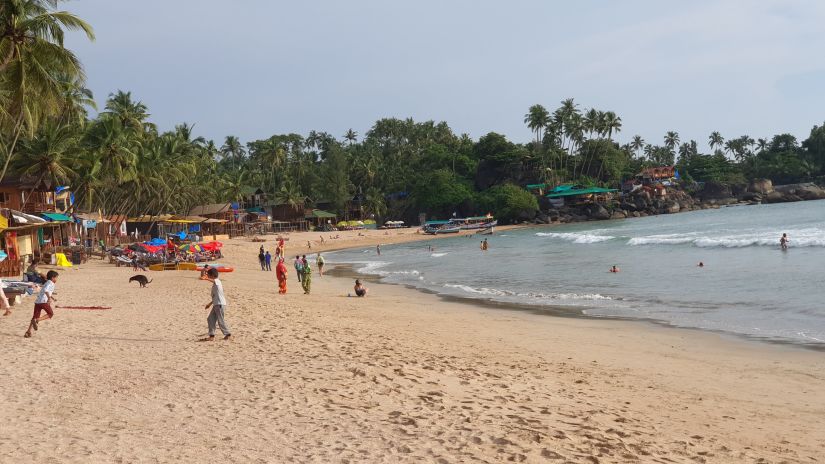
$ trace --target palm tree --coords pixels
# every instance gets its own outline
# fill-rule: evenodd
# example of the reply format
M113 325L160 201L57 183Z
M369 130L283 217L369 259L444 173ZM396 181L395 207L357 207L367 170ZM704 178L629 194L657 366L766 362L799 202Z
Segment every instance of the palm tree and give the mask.
M588 132L588 138L592 139L593 135L597 130L600 126L600 114L596 109L592 108L584 113L583 120L583 129Z
M246 153L245 149L236 136L226 136L225 141L221 149L221 154L226 158L232 158L236 170L240 168L240 162Z
M668 131L664 138L664 143L667 148L672 152L674 151L676 146L678 145L680 140L678 132L672 131Z
M153 125L146 122L150 115L146 105L139 101L136 102L132 100L131 92L125 92L119 89L116 93L110 94L106 104L104 114L107 114L120 120L121 124L125 129L140 132L149 129L154 129Z
M634 152L636 152L637 158L639 155L639 151L644 148L645 144L645 142L643 138L639 135L635 135L632 139L630 146Z
M63 124L76 124L82 126L86 124L88 113L87 108L91 108L97 110L92 91L84 87L84 83L76 76L58 76L57 78L60 82L63 89L60 106L59 122Z
M615 130L616 133L620 132L622 125L621 118L616 115L613 111L607 111L604 115L603 123L608 136L608 140L612 140L612 134Z
M72 177L76 175L72 168L74 162L73 157L78 151L79 134L76 126L62 125L53 122L44 125L32 139L25 139L21 143L19 156L15 159L13 165L15 172L24 177L34 179L33 185L37 188L45 187L51 189L61 185L65 185Z
M351 128L349 129L348 129L344 136L344 138L348 141L350 146L351 146L357 141L358 133L356 132Z
M535 133L536 139L535 141L537 146L541 144L541 135L545 127L548 125L550 116L548 111L540 104L535 104L530 107L524 118L524 123Z
M96 121L90 128L86 135L86 146L97 153L100 158L102 172L108 180L117 185L132 180L135 174L136 154L136 148L139 144L135 133L124 128L119 118L104 117Z
M766 150L769 144L768 140L764 138L759 138L756 143L756 145L760 152Z
M275 194L275 200L280 204L286 204L292 207L295 211L299 211L306 205L307 198L301 191L297 184L291 180L287 180L282 184L280 189Z
M66 76L83 80L85 76L80 62L72 52L64 47L65 30L81 30L91 40L95 40L92 27L71 13L51 10L57 6L59 0L0 0L0 84L0 132L11 137L2 139L3 150L7 155L0 176L0 180L4 178L10 162L15 154L15 148L23 131L32 137L38 126L45 118L59 113L63 87L57 77Z
M722 147L724 143L724 139L718 131L713 131L709 137L709 145L712 151L717 147Z

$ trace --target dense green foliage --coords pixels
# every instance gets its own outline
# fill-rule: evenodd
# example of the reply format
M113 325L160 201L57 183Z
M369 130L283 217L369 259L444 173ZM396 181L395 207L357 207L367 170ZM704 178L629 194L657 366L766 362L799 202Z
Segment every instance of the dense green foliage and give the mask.
M622 120L615 112L581 108L570 98L552 112L537 104L529 107L523 121L534 135L532 142L520 145L493 131L475 141L466 135L455 134L447 124L390 118L378 120L362 137L352 128L338 138L326 132L275 135L245 143L232 135L217 143L193 136L193 126L184 123L164 133L149 122L149 109L128 92L118 91L110 95L101 113L89 120L87 109L95 107L91 92L84 88L84 72L77 58L63 46L64 31L75 30L94 38L91 27L71 13L56 11L60 0L0 0L0 92L0 176L23 176L44 188L70 184L76 195L78 208L113 214L185 213L196 204L239 200L250 188L263 190L273 202L299 209L320 203L345 217L374 215L377 219L412 219L422 212L439 217L493 213L506 222L529 217L538 207L536 199L521 188L524 184L574 182L614 187L647 166L677 164L685 178L699 181L744 182L753 177L767 177L778 183L815 180L825 175L825 125L815 126L802 144L789 134L755 140L747 135L727 140L716 131L707 138L712 153L700 153L696 140L682 141L676 131L666 133L659 144L646 143L638 134L625 145L614 140L623 128Z

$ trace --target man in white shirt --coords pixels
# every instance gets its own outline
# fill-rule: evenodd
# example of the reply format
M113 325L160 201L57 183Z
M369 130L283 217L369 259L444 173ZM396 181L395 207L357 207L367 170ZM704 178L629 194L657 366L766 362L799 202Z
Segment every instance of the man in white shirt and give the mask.
M213 267L208 270L207 275L208 279L213 283L211 290L212 301L205 306L205 309L212 308L207 320L208 324L208 337L202 341L210 341L214 340L216 325L219 327L224 335L224 340L229 340L231 337L231 333L224 319L226 304L226 300L221 282L219 278L219 273L217 269Z

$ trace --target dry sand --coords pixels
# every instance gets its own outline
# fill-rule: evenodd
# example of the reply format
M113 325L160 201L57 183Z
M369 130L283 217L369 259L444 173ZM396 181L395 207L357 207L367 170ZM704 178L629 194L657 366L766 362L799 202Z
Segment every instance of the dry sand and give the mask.
M223 277L229 304L227 316L235 341L196 342L205 334L209 285L191 271L147 273L155 280L145 290L126 283L133 271L96 261L63 272L57 286L60 305L112 305L111 311L57 310L55 320L45 321L32 340L21 337L31 315L32 297L0 322L3 361L0 365L0 463L389 462L821 462L825 457L825 359L823 353L641 323L553 317L456 303L397 286L371 284L368 298L348 298L352 280L313 275L313 295L303 296L293 276L285 298L276 294L274 274L257 271L257 243L232 239L225 246L226 260L238 270ZM420 238L407 231L399 236L344 234L328 248ZM287 255L306 250L307 234L293 234Z

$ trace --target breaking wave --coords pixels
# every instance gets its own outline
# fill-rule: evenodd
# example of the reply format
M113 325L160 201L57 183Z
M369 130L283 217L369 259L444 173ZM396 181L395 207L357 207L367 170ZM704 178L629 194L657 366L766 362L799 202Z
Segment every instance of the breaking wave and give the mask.
M613 239L617 237L605 235L598 235L590 233L536 233L537 236L542 237L547 237L560 239L572 242L578 244L587 244L605 242Z

